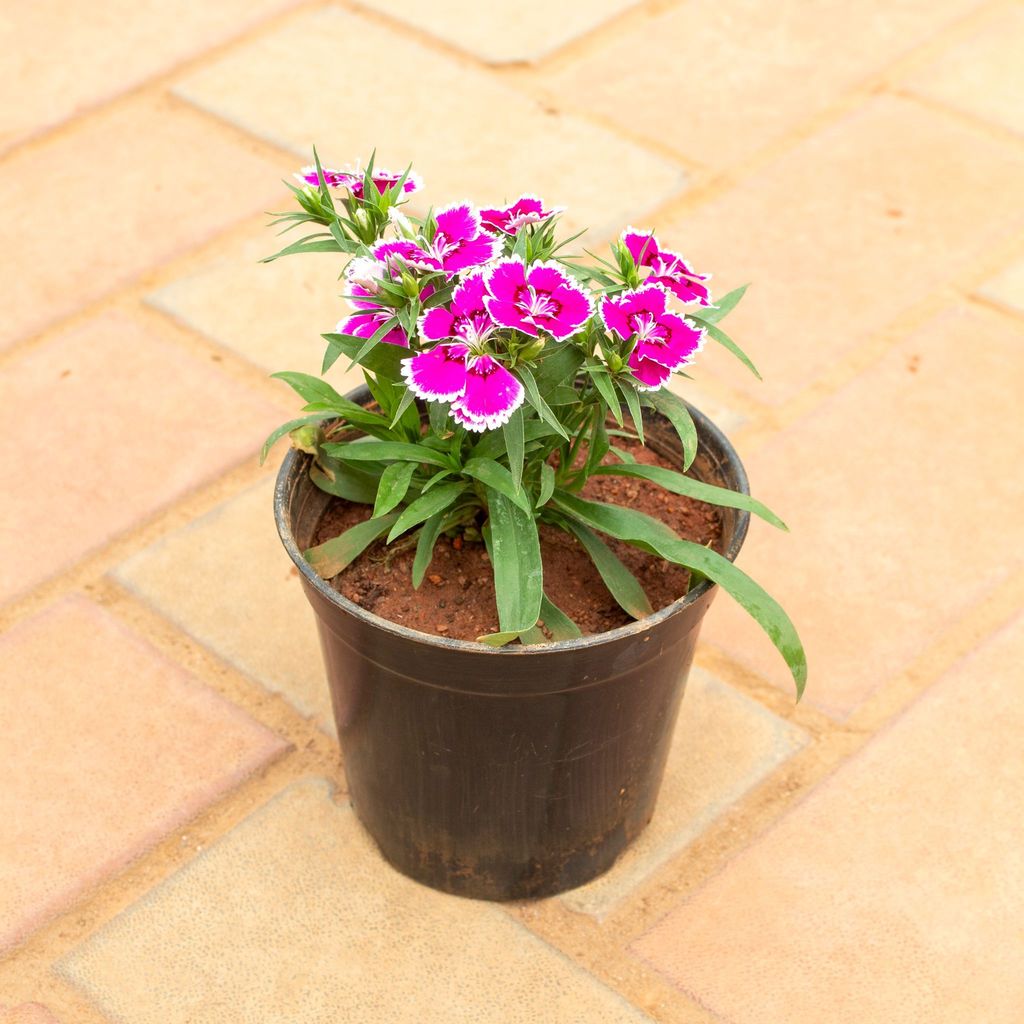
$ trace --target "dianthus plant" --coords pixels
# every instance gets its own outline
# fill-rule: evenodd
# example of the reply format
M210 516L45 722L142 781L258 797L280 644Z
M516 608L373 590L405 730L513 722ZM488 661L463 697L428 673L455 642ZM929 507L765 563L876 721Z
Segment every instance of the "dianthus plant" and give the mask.
M318 228L269 258L308 252L344 254L344 293L354 310L325 338L324 374L341 357L362 368L372 401L357 405L318 377L294 372L277 373L306 403L303 417L283 425L268 438L267 447L288 432L295 447L309 453L311 481L329 494L373 506L369 519L305 553L321 577L332 578L378 538L415 547L411 584L421 585L439 537L461 532L484 539L493 567L500 632L479 638L487 644L538 643L580 636L577 626L545 596L538 523L573 533L594 562L613 597L635 619L652 609L639 583L600 535L623 541L691 570L691 586L706 578L720 584L761 624L785 658L801 692L806 674L804 653L792 623L778 604L731 562L707 547L681 539L664 523L633 509L582 498L580 492L592 474L614 474L650 481L671 492L750 512L783 526L767 508L749 497L661 467L639 464L618 441L625 436L644 441L644 409L662 415L678 433L687 470L696 455L697 433L686 404L664 385L691 364L709 337L757 371L717 324L743 296L740 288L713 302L707 279L648 231L627 228L606 258L569 256L557 234L560 210L529 194L507 205L482 210L461 201L413 218L399 209L423 185L417 175L375 169L333 170L315 162L290 186L300 209L277 216L287 229L310 223Z

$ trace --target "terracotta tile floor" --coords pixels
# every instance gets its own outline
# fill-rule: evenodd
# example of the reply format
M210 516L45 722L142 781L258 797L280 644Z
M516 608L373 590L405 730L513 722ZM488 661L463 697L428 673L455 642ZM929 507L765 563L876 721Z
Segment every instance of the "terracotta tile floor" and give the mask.
M1024 1019L1021 707L1024 499L1018 465L1024 418L1024 74L1021 1L622 0L554 5L300 0L163 5L45 0L3 20L0 181L6 314L0 327L0 413L7 475L0 530L0 1024L455 1022L734 1024L1017 1024ZM288 202L281 183L315 142L328 159L414 160L437 204L467 192L481 202L535 188L591 226L594 245L626 221L651 225L726 286L754 281L733 328L767 375L762 386L736 372L719 350L706 352L693 392L732 433L757 491L792 525L790 536L753 529L743 559L793 611L811 654L808 700L794 707L782 667L724 598L711 611L654 824L608 876L565 897L512 906L481 905L421 889L385 867L351 816L311 620L270 524L271 467L254 459L262 432L294 408L268 371L316 367L319 337L342 313L331 259L259 266L274 242L263 213Z

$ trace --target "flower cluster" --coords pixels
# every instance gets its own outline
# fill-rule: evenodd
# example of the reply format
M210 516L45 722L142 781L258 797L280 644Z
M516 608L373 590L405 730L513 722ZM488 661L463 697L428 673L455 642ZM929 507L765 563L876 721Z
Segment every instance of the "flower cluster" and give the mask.
M333 252L349 258L342 275L351 310L325 338L324 372L343 355L362 368L372 401L359 405L318 378L296 373L279 373L306 401L305 416L279 429L310 457L310 479L332 495L373 505L370 521L306 554L319 573L332 576L377 536L418 535L413 585L421 583L439 534L463 531L492 545L500 632L486 642L536 641L540 611L568 637L576 627L543 596L538 523L567 530L583 542L616 600L632 616L650 611L640 585L592 531L603 532L688 567L696 580L708 577L733 590L774 638L800 681L802 650L781 608L721 556L698 545L686 545L651 517L585 500L579 495L593 473L628 475L781 522L755 500L660 467L642 466L609 439L614 433L643 443L646 415L676 429L687 469L695 457L698 433L688 407L666 385L695 359L709 337L754 367L719 324L742 296L742 287L712 301L708 279L650 231L627 227L612 244L610 255L584 262L556 235L563 210L528 192L506 204L480 208L465 200L414 216L400 209L424 187L419 175L373 167L326 168L319 161L296 174L299 210L278 215L287 228L312 224L319 228L269 259L300 252Z
M525 400L525 389L514 369L525 338L579 344L589 353L610 353L610 363L638 391L657 390L667 383L673 372L690 363L703 344L704 330L668 307L669 299L709 306L708 276L697 274L680 255L661 247L653 233L626 228L618 244L619 257L632 262L619 286L594 290L571 262L548 257L528 259L516 242L526 231L551 223L563 210L527 193L505 206L477 209L467 201L440 208L418 228L392 206L389 219L399 237L380 237L349 262L345 275L354 312L338 322L337 333L417 350L402 364L401 375L417 399L448 403L455 422L477 433L504 425ZM296 176L307 185L347 191L355 200L364 200L366 179L372 181L381 196L400 185L403 197L418 192L423 183L417 175L306 167ZM415 333L404 329L396 313L395 297L418 304ZM594 339L603 326L605 338Z

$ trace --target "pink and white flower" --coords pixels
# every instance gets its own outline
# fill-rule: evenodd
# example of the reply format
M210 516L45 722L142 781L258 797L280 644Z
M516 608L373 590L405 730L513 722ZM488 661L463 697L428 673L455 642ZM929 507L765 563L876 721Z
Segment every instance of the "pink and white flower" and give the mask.
M354 197L361 199L364 195L364 171L360 169L348 170L322 168L323 180L330 188L347 188ZM375 168L370 177L380 194L397 184L403 174ZM314 187L319 187L320 179L315 166L305 166L294 176L299 180ZM410 171L406 177L402 187L403 194L412 194L418 192L424 186L420 175Z
M571 278L557 263L540 262L527 267L519 258L509 258L499 262L487 272L485 279L487 294L484 299L487 310L497 324L515 329L535 337L543 330L559 340L563 340L578 332L593 314L593 302L588 292Z
M703 330L695 328L681 316L666 310L667 293L660 285L646 284L641 288L604 299L601 305L601 316L606 327L625 341L635 337L635 345L628 359L630 368L645 390L657 390L668 380L673 371L690 362L702 347L705 339Z
M370 250L373 257L385 264L392 275L398 277L405 266L416 270L435 271L441 269L439 263L416 243L408 239L377 241Z
M338 333L347 334L369 339L386 323L394 318L394 312L385 308L358 301L359 309L351 315L339 322L336 328ZM403 329L397 324L380 339L385 343L407 348L409 347L409 341Z
M711 304L710 292L703 282L710 280L710 275L697 274L678 253L660 247L655 235L651 231L642 232L630 226L623 234L621 239L638 267L650 268L651 274L645 279L645 283L657 283L667 288L683 303L697 302L705 307Z
M419 322L420 335L426 340L433 342L452 340L463 341L475 346L479 345L497 328L485 305L486 291L482 273L474 273L463 280L455 289L449 306L432 308L422 315Z
M443 208L435 213L436 231L427 248L428 255L449 278L462 271L491 262L500 251L501 241L483 229L479 212L468 203L460 203Z
M473 353L468 345L443 343L403 361L402 373L411 391L425 401L450 401L453 420L476 432L497 428L507 422L514 411L523 404L524 388L517 378L490 355Z
M554 207L545 211L542 199L532 194L525 194L510 205L500 208L481 209L480 213L483 224L492 230L514 235L525 225L536 223L563 211L565 207Z

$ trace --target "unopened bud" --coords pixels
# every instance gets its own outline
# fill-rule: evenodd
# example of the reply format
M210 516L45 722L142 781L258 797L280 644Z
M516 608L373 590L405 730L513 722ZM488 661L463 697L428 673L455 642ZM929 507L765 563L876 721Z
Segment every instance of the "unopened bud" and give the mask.
M372 227L372 221L369 214L365 208L360 208L355 211L354 218L355 222L360 228L369 229Z
M537 358L543 351L546 343L541 339L537 339L523 350L520 354L520 358L525 361L531 361Z
M618 373L623 368L624 364L623 360L616 354L613 353L607 356L607 360L608 366L612 373Z
M419 282L407 271L403 270L401 276L402 287L406 294L411 298L415 298L419 296L420 290Z
M291 431L289 435L292 447L297 450L316 455L320 436L320 428L313 424L307 424Z

